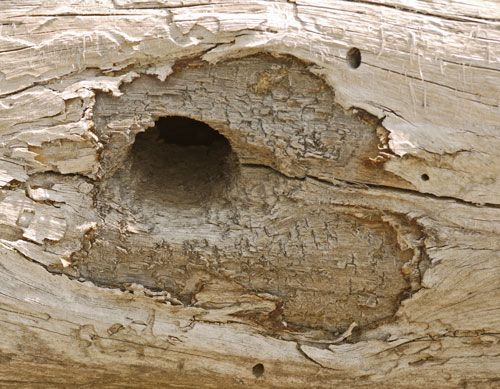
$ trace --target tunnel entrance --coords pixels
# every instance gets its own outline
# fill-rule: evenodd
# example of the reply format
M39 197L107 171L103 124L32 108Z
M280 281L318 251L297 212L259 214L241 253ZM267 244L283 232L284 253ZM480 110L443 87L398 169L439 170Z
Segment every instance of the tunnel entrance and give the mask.
M112 177L110 185L119 188L119 202L127 206L136 219L148 223L155 220L159 225L167 223L164 218L181 221L185 226L198 223L197 218L216 208L223 206L226 202L225 195L238 169L237 159L228 140L207 124L190 118L177 116L159 118L153 127L137 135L125 161Z
M141 203L147 202L149 206L159 206L163 211L171 205L178 207L198 208L213 202L220 198L228 185L234 172L235 161L229 141L206 123L185 117L178 116L162 117L156 121L156 125L142 133L138 134L131 150L132 165L131 173L136 175L135 202Z

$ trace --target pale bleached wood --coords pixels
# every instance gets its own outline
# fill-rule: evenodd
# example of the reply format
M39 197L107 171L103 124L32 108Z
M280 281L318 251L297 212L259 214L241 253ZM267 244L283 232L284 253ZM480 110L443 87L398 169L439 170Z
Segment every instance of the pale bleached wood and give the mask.
M496 1L387 0L363 1L234 1L94 0L72 1L0 1L0 387L37 388L79 386L106 387L438 387L497 388L500 347L500 208L499 185L500 8ZM137 154L131 147L140 131L154 136L154 120L168 114L186 115L208 122L230 141L241 165L233 170L224 162L232 178L206 192L166 189L151 180L152 159L137 170ZM350 68L345 56L353 46L361 51L361 66ZM372 267L362 265L371 257L370 244L385 250ZM337 242L323 222L336 221ZM391 280L374 287L379 271ZM356 265L354 275L342 276L348 264ZM310 143L303 153L300 131ZM259 128L252 116L273 127ZM167 205L173 196L179 198L178 206ZM158 155L152 145L143 155ZM190 170L176 169L173 179ZM352 137L340 138L344 126ZM350 263L342 258L359 255ZM263 266L262 256L273 259Z

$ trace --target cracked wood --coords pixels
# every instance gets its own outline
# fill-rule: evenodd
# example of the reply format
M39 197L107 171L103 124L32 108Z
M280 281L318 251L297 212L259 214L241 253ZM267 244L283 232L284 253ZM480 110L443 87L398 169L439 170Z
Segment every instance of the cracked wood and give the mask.
M498 169L500 13L495 1L307 1L199 1L130 0L0 2L0 386L2 387L60 387L93 385L103 387L332 387L497 387L500 352L499 192ZM163 115L186 115L208 123L228 139L233 150L189 145L191 151L162 143L154 120ZM360 49L360 67L350 67L346 57L351 48Z

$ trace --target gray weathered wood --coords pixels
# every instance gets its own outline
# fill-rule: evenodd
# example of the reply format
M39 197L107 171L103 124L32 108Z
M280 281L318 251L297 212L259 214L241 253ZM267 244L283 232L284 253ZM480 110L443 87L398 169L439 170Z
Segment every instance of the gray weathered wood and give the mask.
M498 387L500 380L500 184L499 180L500 66L500 5L494 0L246 1L87 0L71 1L0 1L0 386L29 388L86 387L120 388L165 387L408 387ZM226 138L206 145L182 146L166 143L155 121L174 114L205 122ZM359 66L349 54L360 50Z

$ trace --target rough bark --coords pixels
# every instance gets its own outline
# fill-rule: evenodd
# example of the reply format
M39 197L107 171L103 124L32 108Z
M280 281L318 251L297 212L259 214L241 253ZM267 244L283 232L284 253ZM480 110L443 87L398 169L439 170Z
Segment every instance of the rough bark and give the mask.
M30 388L85 387L336 387L341 388L500 387L500 198L499 194L500 6L494 1L237 1L91 0L87 1L1 1L0 10L0 386ZM206 123L221 135L183 145L169 143L158 119L180 115Z

